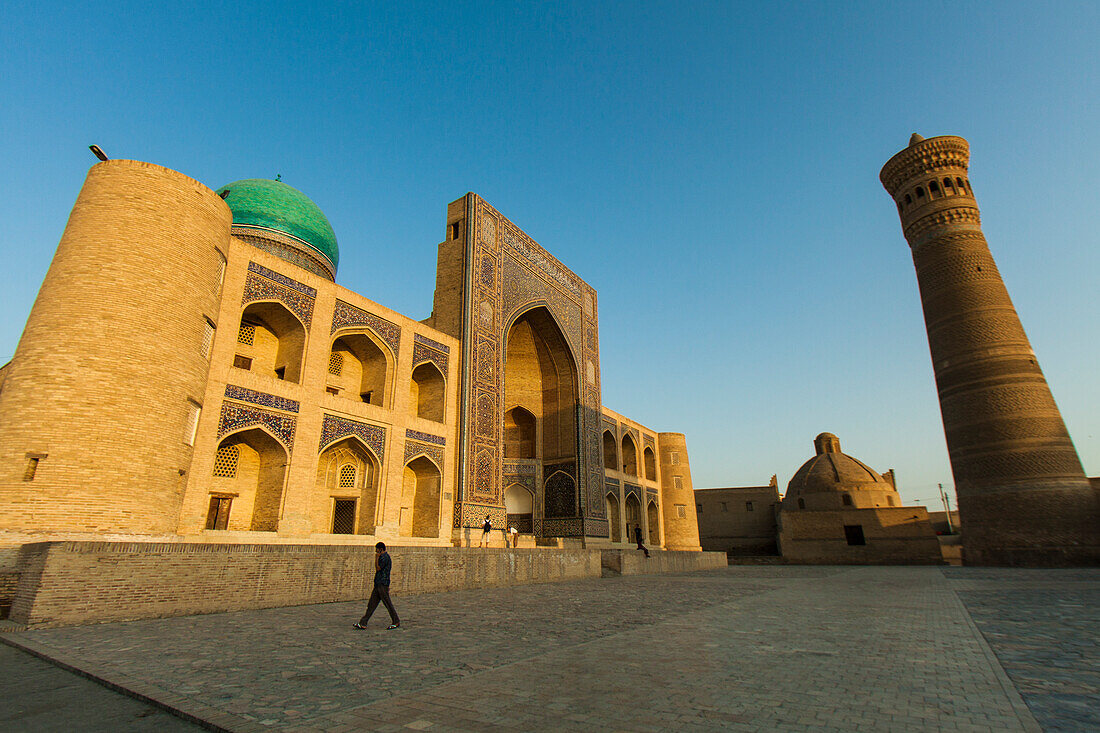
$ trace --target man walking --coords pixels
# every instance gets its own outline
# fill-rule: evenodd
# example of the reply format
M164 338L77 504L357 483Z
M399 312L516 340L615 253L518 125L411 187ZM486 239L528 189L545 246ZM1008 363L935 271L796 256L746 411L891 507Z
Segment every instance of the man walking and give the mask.
M365 613L358 623L353 624L355 629L365 629L368 621L380 602L384 604L391 617L391 624L386 628L390 630L400 628L400 620L389 596L390 576L392 561L383 542L377 542L376 547L376 569L373 588Z

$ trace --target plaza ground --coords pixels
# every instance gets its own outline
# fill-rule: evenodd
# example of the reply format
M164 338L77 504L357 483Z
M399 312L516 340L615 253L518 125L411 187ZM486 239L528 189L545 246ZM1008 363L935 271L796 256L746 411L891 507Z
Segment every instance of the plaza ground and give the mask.
M836 730L1075 731L1100 730L1100 570L1027 570L975 568L735 566L718 570L395 597L403 628L386 632L387 616L381 607L366 632L351 629L364 604L342 603L7 633L0 639L53 661L51 665L16 649L0 648L0 726L25 730L199 730L198 726L167 715L170 709L212 728L239 731L467 730L778 731ZM56 664L110 684L125 696L58 668Z

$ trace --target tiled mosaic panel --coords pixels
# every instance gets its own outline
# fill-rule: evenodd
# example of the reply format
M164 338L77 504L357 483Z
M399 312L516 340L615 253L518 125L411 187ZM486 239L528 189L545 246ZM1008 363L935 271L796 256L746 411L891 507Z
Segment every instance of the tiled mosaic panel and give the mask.
M607 486L613 486L617 489L619 487L620 483L619 479L616 478L606 477L605 482Z
M413 351L413 367L417 366L422 363L426 362L430 362L434 364L438 367L442 374L447 375L448 359L447 354L419 342L414 342Z
M313 297L283 284L259 275L254 272L249 272L246 279L241 305L246 306L251 303L260 301L273 300L279 301L299 317L307 332L310 328L315 299Z
M415 343L419 343L449 355L450 347L420 334L414 333L413 337Z
M305 295L310 298L315 298L317 294L316 289L267 268L254 262L250 262L248 268L249 271L286 286Z
M467 502L455 503L453 528L479 528L488 513L493 529L500 529L506 526L507 515L504 507Z
M642 493L641 486L635 484L625 483L623 484L625 495L634 494L641 502L642 498Z
M550 518L570 517L575 516L576 508L576 483L574 478L563 470L551 473L548 467L547 471L548 477L545 482L544 495L545 517Z
M335 442L349 436L357 436L374 452L380 463L384 462L386 431L384 427L361 422L329 414L325 414L323 419L322 428L318 451L319 453Z
M267 427L284 447L288 453L292 451L296 426L296 418L279 413L272 412L248 405L231 402L222 402L217 435L219 442L223 436L251 426L260 425Z
M312 273L328 280L334 280L335 273L329 265L303 251L300 244L290 244L291 238L287 237L285 242L280 232L235 226L230 230L234 236L256 248L262 250ZM261 230L263 235L258 234Z
M370 329L382 340L390 346L395 357L399 353L401 333L401 329L398 325L355 306L340 300L336 299L330 334L344 328L364 326Z
M504 474L529 475L534 475L536 472L536 467L533 463L523 462L511 462L506 460L503 465Z
M225 397L232 399L251 403L284 411L298 413L300 404L294 400L253 390L235 385L227 384L225 390Z
M585 520L578 518L569 518L565 519L544 519L541 523L541 533L536 528L536 534L547 537L579 537L584 535L585 524ZM595 536L607 536L606 529L604 534ZM606 525L606 519L602 523Z
M446 439L442 436L438 436L410 429L406 429L406 438L442 446L446 444Z
M405 442L403 463L407 464L413 459L421 455L426 456L434 462L442 474L444 462L444 450L440 446L421 443L416 441L406 440Z

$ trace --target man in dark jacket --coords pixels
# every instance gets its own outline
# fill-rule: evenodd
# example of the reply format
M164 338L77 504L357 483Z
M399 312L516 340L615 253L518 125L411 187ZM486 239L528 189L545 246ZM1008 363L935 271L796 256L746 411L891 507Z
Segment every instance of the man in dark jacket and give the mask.
M634 528L635 537L637 545L637 549L639 549L643 551L647 560L650 556L650 553L643 543L642 531L640 527L636 526Z
M353 627L357 629L365 629L368 621L380 602L384 604L391 617L391 624L386 628L392 630L400 627L400 620L389 596L390 576L392 561L383 542L377 542L376 547L376 569L373 588L365 614Z

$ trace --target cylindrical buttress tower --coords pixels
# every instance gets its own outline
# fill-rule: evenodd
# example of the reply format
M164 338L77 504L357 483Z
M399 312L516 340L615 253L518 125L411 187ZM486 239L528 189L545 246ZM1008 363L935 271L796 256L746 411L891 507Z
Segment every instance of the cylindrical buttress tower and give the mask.
M1090 487L1077 454L982 234L979 211L968 179L969 145L962 137L942 136L926 139L914 134L908 148L894 155L883 168L879 178L896 203L916 269L945 432L962 519L966 563L978 565L1047 565L1092 564L1100 560L1096 493Z
M144 162L113 160L92 167L73 209L18 346L0 397L0 532L57 536L85 532L158 534L175 532L186 471L191 463L193 432L204 393L231 220L230 208L212 190L178 172Z
M701 551L695 501L685 437L682 433L663 432L658 434L658 447L662 497L661 506L665 528L665 548L669 550Z

